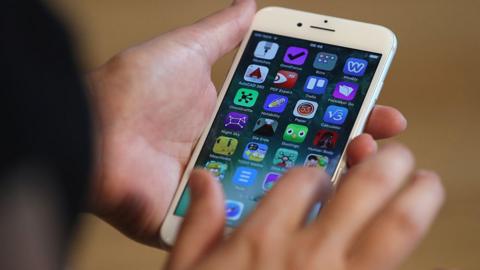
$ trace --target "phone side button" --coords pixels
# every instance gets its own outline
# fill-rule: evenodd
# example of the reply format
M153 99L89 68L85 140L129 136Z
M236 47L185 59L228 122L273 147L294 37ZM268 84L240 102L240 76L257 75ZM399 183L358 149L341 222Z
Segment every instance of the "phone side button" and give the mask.
M378 86L374 100L374 104L376 104L378 100L378 98L383 87L384 83L384 81L381 81Z

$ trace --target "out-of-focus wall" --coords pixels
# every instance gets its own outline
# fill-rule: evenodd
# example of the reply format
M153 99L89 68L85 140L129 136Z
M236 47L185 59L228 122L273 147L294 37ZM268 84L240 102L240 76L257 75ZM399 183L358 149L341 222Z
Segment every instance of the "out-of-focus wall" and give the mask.
M448 194L447 202L437 222L424 242L402 269L434 269L442 267L466 270L480 269L480 174L476 171L480 159L477 153L480 148L480 84L479 80L480 66L480 1L476 0L396 0L326 0L322 1L306 0L286 1L259 1L259 6L276 5L386 25L397 34L399 41L399 50L386 82L379 103L395 106L401 109L409 120L409 129L397 139L412 148L416 155L418 166L436 169L443 178ZM80 1L50 0L69 22L76 35L78 47L83 54L85 68L90 69L102 63L118 51L155 36L172 28L188 24L229 4L228 1L212 0L192 1L128 0L84 0ZM158 269L166 257L166 253L134 243L94 217L87 215L74 246L70 262L73 269ZM232 58L231 53L217 64L213 73L214 81L220 86Z

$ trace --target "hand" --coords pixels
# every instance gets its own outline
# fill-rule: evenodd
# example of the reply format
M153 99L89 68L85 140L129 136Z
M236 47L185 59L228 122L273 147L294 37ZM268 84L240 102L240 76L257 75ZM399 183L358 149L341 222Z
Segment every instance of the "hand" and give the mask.
M108 221L131 238L150 245L158 245L158 232L194 145L212 114L216 100L216 90L210 78L212 65L217 59L237 46L247 31L255 11L255 2L251 0L238 0L231 6L192 25L166 33L150 41L120 53L88 77L97 119L98 163L91 199L91 211ZM390 137L402 131L406 125L405 119L396 109L377 105L370 118L366 130L374 138ZM376 145L371 136L363 134L349 150L352 165L364 155L375 151Z
M442 203L444 197L443 189L438 177L432 172L418 171L409 177L414 163L411 154L402 146L395 145L387 147L350 170L342 179L343 183L333 198L321 212L318 218L308 225L304 223L307 214L316 200L326 201L330 190L328 177L319 169L299 168L288 171L241 226L227 239L223 241L224 213L221 187L207 172L197 171L192 174L190 185L192 193L192 204L186 216L167 266L169 270L227 269L231 270L280 269L379 270L395 269L408 255L426 232Z

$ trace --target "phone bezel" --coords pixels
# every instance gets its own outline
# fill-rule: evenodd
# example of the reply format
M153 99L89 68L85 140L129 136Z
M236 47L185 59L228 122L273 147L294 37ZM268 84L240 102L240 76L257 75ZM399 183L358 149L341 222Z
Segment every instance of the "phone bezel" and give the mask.
M334 45L382 54L381 59L351 131L348 139L348 143L355 137L362 133L367 119L376 102L397 47L397 41L393 32L382 26L339 18L278 7L268 7L258 11L238 50L218 97L215 110L204 131L199 139L186 168L170 206L166 217L159 233L160 239L164 244L173 245L183 218L173 214L188 181L188 177L193 168L229 86L252 32L257 31L269 33ZM340 176L346 165L344 149L339 163L332 177L332 182L336 185ZM234 229L226 226L225 233L227 234ZM301 28L296 24L302 23ZM331 29L326 30L321 28Z

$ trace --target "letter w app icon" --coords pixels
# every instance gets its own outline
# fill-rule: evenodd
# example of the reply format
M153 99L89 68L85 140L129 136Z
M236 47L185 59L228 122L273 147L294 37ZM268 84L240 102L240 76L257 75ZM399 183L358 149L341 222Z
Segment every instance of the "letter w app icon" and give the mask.
M365 72L368 65L367 61L363 59L353 58L348 58L345 64L343 71L345 74L355 76L363 76Z

